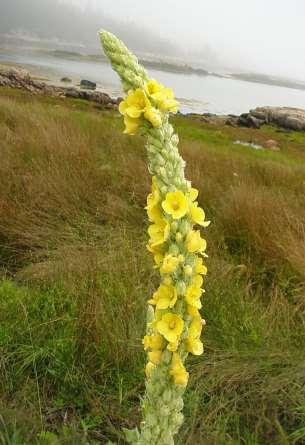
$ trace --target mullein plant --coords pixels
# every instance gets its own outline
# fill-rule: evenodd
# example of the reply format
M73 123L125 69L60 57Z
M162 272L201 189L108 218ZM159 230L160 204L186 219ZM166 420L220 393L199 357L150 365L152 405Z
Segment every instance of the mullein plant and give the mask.
M178 112L178 104L171 89L148 77L147 73L135 57L122 42L109 32L101 31L100 37L103 48L113 67L120 77L126 96L119 106L119 111L124 116L125 132L131 135L139 131L147 137L148 169L152 177L151 193L148 195L146 208L149 222L148 232L149 238L147 248L153 256L155 267L160 272L160 285L148 300L147 323L146 334L143 340L143 346L147 353L146 374L146 390L142 403L143 420L139 429L125 430L126 440L135 445L167 445L174 444L174 437L183 421L183 396L189 377L185 362L189 354L200 355L204 352L200 336L205 322L200 314L203 279L207 272L204 262L206 242L202 237L199 228L208 226L203 209L199 207L197 200L198 192L184 176L185 163L178 151L178 137L169 121L169 114Z

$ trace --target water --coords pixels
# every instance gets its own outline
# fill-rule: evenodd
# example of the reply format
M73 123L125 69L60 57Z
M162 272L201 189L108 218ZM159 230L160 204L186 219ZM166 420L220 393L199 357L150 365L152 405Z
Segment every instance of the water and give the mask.
M150 76L173 88L177 97L181 104L180 111L184 113L194 112L199 113L207 112L219 114L240 114L258 106L289 106L305 108L305 91L282 87L211 76L203 76L173 73L149 69ZM0 63L8 63L19 64L26 67L30 72L48 77L54 83L59 83L61 77L68 76L75 82L79 82L82 77L96 82L99 89L113 96L119 96L123 94L118 77L113 71L109 64L101 61L90 61L73 59L55 56L36 51L17 50L4 51L0 51Z

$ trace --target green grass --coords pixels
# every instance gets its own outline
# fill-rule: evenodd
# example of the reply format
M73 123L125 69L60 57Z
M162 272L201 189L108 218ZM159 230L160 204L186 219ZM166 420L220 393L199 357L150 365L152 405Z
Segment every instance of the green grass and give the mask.
M122 123L117 113L104 110L92 103L33 96L20 91L1 89L0 96L0 371L0 445L66 445L105 444L108 439L123 445L121 427L132 427L140 421L139 401L144 389L144 355L141 342L144 330L146 301L157 286L158 278L146 248L146 219L144 208L150 180L146 167L144 141L140 136L130 137L122 134ZM217 126L178 116L175 121L181 141L181 150L187 162L187 175L200 190L200 201L212 223L205 235L208 241L208 273L202 311L207 324L203 335L205 354L190 360L190 383L185 396L185 420L176 444L231 445L300 445L305 443L305 257L304 161L305 139L304 134L279 132L271 127L254 130ZM281 148L280 153L233 145L235 139L261 142L273 138Z

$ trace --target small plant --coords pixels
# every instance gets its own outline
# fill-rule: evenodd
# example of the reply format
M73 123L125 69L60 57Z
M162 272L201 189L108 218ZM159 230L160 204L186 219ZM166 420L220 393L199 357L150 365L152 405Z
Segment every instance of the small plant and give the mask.
M177 113L179 103L175 100L173 91L147 76L145 69L139 65L137 58L112 34L102 31L100 35L103 48L110 60L115 71L119 74L127 97L120 103L119 110L124 117L125 133L132 134L139 130L147 137L148 169L152 176L152 189L148 196L146 209L150 223L148 230L149 240L146 248L153 254L155 266L160 272L160 285L148 301L147 330L143 342L148 358L146 366L146 391L142 404L143 419L140 430L125 431L127 440L132 444L169 445L174 443L174 437L182 423L183 394L189 377L185 364L188 354L200 355L204 352L200 338L202 329L205 322L200 316L203 276L208 272L202 258L206 256L206 241L194 226L208 227L209 222L205 220L204 210L199 207L197 200L198 192L184 176L185 163L178 151L178 137L169 121L169 113Z

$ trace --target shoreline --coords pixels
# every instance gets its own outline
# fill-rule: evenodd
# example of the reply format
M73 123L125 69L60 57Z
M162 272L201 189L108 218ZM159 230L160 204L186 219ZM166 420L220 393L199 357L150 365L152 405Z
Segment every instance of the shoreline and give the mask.
M63 78L58 82L43 76L43 69L37 69L35 74L31 73L26 69L24 64L10 63L0 64L0 86L23 89L29 91L34 94L87 100L100 104L109 109L117 109L122 97L113 97L109 94L96 88L96 84L93 82L93 88L83 88L71 79L67 78ZM286 130L305 131L305 110L291 107L258 107L248 112L237 115L219 115L212 113L178 113L181 115L200 120L207 123L217 123L221 122L226 125L235 126L242 126L252 128L259 128L265 124L270 124Z

